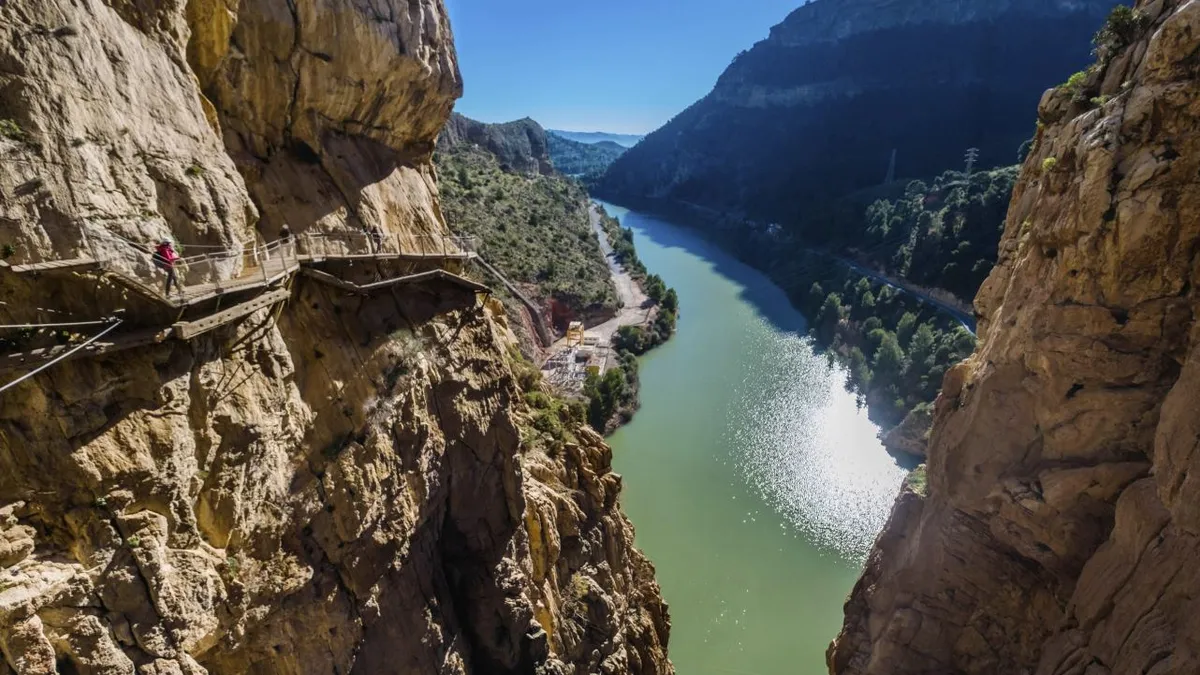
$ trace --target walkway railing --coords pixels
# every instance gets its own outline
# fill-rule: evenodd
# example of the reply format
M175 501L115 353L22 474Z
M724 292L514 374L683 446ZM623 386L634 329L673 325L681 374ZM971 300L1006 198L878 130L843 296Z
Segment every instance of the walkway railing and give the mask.
M339 232L335 233L305 233L295 238L301 256L325 258L354 257L401 257L450 259L470 256L477 250L476 238L444 235L377 234L361 232Z
M251 244L239 250L220 250L183 257L176 261L174 269L178 286L173 286L169 298L165 290L167 272L154 266L151 253L121 241L124 245L109 245L113 242L90 242L90 248L100 269L145 294L173 304L177 301L189 302L249 287L265 286L275 280L298 269L300 264L295 243L279 241L264 245Z
M265 244L246 242L229 249L214 248L203 253L185 256L177 260L174 268L178 285L172 287L169 297L166 291L167 272L154 265L150 246L143 247L115 234L102 232L87 243L91 257L79 261L92 263L139 292L171 304L187 304L230 292L269 285L280 278L298 270L303 263L342 259L468 260L475 257L476 239L445 235L374 234L362 232L306 233ZM184 247L185 253L192 249L209 249L203 246Z

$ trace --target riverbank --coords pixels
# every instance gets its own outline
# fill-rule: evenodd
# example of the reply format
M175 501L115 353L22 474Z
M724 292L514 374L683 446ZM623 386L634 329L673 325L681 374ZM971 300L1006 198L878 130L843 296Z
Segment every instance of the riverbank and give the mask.
M974 316L948 299L928 293L912 284L899 283L842 255L818 249L790 238L779 226L756 223L735 214L725 214L699 205L650 199L630 199L637 209L692 227L735 257L767 275L786 292L793 305L811 319L807 332L819 346L848 369L847 386L857 392L872 419L887 430L900 425L912 410L920 410L935 398L946 370L974 349ZM917 448L907 443L897 454L907 455Z
M604 213L602 208L593 202L589 207L589 222L606 262L620 302L620 308L613 318L592 326L583 325L552 344L542 365L543 375L557 393L568 398L584 398L587 402L587 418L593 428L606 435L629 422L640 405L639 396L640 384L636 357L667 341L675 330L677 314L677 297L674 289L668 289L659 277L648 273L638 257L631 240L626 240L619 224Z

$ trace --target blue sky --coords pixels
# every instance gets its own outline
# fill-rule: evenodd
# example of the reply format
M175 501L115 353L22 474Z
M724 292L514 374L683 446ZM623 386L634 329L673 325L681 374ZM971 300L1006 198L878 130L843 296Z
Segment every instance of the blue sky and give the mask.
M706 94L735 55L768 35L770 28L801 4L801 0L747 0L737 3L707 0L447 0L465 84L465 93L455 109L467 116L487 122L500 122L530 116L548 128L621 133L648 133Z

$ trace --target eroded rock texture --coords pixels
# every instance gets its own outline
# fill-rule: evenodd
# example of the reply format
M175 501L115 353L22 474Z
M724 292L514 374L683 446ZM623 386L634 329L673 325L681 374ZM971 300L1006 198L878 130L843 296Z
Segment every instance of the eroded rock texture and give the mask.
M1039 107L1043 128L1015 193L997 267L977 297L982 339L976 354L948 374L936 410L928 457L929 497L903 496L847 606L846 628L830 651L831 672L842 674L991 673L1054 675L1200 673L1200 573L1195 566L1200 540L1200 490L1191 471L1199 461L1200 349L1196 322L1200 195L1200 1L1159 0L1137 3L1144 16L1127 31L1129 45L1118 45L1075 91L1064 87L1047 93Z
M388 294L355 297L299 278L288 302L188 342L170 342L65 363L0 395L0 674L163 675L389 673L670 673L665 651L669 622L649 564L632 546L632 529L616 506L620 485L602 439L577 426L557 440L534 433L509 355L512 339L498 306L447 284L405 287ZM10 0L0 6L0 238L12 263L120 252L167 235L196 251L276 239L277 230L355 232L371 227L412 238L445 232L429 155L461 87L446 12L440 1L220 0ZM89 274L49 273L34 277L0 273L0 324L30 320L34 306L90 318L124 309L127 329L168 325L175 314ZM335 271L361 283L396 271L360 264Z

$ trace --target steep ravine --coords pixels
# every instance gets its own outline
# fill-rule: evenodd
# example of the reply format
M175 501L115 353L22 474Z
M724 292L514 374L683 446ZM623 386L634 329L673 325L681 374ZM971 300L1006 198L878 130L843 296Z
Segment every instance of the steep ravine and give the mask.
M1200 575L1193 566L1200 546L1200 490L1196 485L1200 349L1196 321L1200 196L1195 181L1200 169L1200 1L1156 0L1136 3L1145 18L1132 24L1130 45L1110 51L1074 93L1061 87L1042 97L1038 142L1022 171L1010 208L998 264L975 300L980 316L980 344L974 356L948 373L936 405L929 449L928 494L902 494L846 607L846 626L828 654L831 672L842 675L1033 673L1038 675L1177 674L1200 672L1196 598L1200 596Z
M174 341L66 362L0 395L0 675L398 674L457 673L671 673L665 654L669 622L650 564L632 545L633 530L616 505L621 484L602 439L576 423L559 439L532 432L512 335L497 304L447 284L400 287L391 293L354 297L300 277L292 280L290 300L188 342ZM187 247L239 247L244 240L273 241L285 222L293 232L358 232L369 226L410 239L446 232L430 155L461 86L449 24L441 0L123 2L118 0L18 0L0 5L0 238L12 263L126 251L115 235L143 243L168 236ZM37 306L88 319L124 309L121 334L176 321L178 315L89 274L16 275L0 270L0 324L30 321ZM362 283L397 270L360 263L331 270Z

